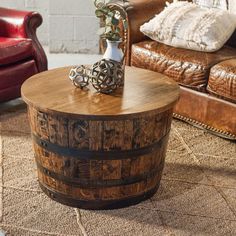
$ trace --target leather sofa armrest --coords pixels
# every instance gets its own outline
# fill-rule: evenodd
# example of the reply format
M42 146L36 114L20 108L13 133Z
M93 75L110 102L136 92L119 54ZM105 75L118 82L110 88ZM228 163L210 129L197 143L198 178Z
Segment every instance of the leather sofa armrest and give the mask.
M36 12L22 11L11 9L4 8L0 8L0 36L4 37L15 38L28 38L32 40L35 54L35 58L38 68L39 72L42 71L47 70L47 59L43 49L37 38L36 32L37 28L41 25L43 21L42 16L38 13Z
M148 21L152 18L157 14L163 10L166 4L166 0L130 0L128 6L126 6L127 18L128 22L127 43L126 64L130 66L131 48L132 44L135 43L142 41L147 37L141 33L139 27L144 23Z

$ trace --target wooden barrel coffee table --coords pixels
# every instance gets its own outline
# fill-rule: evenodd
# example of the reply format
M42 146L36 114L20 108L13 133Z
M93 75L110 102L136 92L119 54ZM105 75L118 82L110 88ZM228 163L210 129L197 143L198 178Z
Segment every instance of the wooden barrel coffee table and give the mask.
M54 200L67 205L87 209L106 209L117 208L135 204L152 196L158 189L162 173L172 117L172 110L179 97L179 89L177 84L167 77L158 73L136 68L126 67L124 88L112 95L99 94L92 88L81 90L73 86L68 79L70 67L51 70L35 75L26 81L22 87L22 96L28 107L28 112L31 128L40 186L45 193Z

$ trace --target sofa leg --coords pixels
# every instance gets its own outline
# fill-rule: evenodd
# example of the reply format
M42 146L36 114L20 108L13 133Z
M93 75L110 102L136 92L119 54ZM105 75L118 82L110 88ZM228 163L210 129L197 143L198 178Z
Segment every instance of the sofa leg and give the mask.
M196 127L207 131L208 132L218 136L222 138L223 138L231 140L236 141L236 135L230 133L219 129L217 129L208 125L202 123L193 119L185 117L176 113L173 113L173 117L179 120L183 121Z

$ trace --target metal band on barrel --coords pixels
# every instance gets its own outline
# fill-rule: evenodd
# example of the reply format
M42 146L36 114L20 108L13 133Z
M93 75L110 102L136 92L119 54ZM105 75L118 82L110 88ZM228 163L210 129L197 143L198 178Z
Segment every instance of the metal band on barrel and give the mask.
M88 150L80 149L65 147L55 144L52 143L41 138L34 134L32 134L32 139L33 137L34 142L46 151L58 154L58 157L73 157L79 160L89 160L87 159L94 160L120 160L144 155L154 151L162 146L162 143L168 140L168 136L169 132L166 132L168 133L159 140L159 141L152 143L152 144L145 147L129 150L102 150L98 151L92 150Z
M141 174L142 175L131 176L124 179L103 180L95 180L70 177L65 176L54 172L45 168L38 162L37 161L37 166L40 171L41 172L54 179L57 180L61 181L71 186L85 188L92 188L107 187L111 187L127 185L134 184L143 181L147 181L147 179L152 178L154 178L158 173L160 176L160 172L163 168L163 166L164 162L160 164L160 166L148 172Z

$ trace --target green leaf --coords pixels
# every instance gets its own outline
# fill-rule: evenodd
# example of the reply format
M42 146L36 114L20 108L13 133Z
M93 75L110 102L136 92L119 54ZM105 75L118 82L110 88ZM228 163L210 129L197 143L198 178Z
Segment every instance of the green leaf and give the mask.
M106 25L111 25L112 23L112 18L110 17L106 17L106 20L105 21Z
M121 30L119 26L120 21L122 21L124 29L128 29L128 23L126 19L126 16L125 12L119 10L115 10L108 3L114 2L114 0L94 0L94 3L96 7L95 13L97 17L103 19L101 20L102 24L106 27L102 27L98 32L101 36L101 37L113 40L118 40L121 38L120 34ZM128 2L128 0L123 0L123 2Z
M111 23L116 26L119 24L119 20L114 17L111 19Z
M95 6L98 8L104 8L106 6L104 2L100 2Z
M105 4L107 4L113 1L111 0L104 0Z
M105 27L100 27L102 28L98 29L97 34L101 35L105 33L106 29Z
M95 10L95 15L99 18L103 17L104 15L103 11L99 9Z
M106 33L111 32L112 32L112 28L109 26L107 27L105 27L105 31Z
M121 32L121 29L118 27L116 27L116 32L119 33Z
M114 17L115 13L109 9L109 11L107 15L111 17Z
M102 0L94 0L94 4L96 8L97 7L101 4L104 4L104 1Z
M119 41L120 40L120 36L118 35L113 35L112 38L113 41Z
M126 30L128 27L128 22L125 20L123 20L123 25Z

